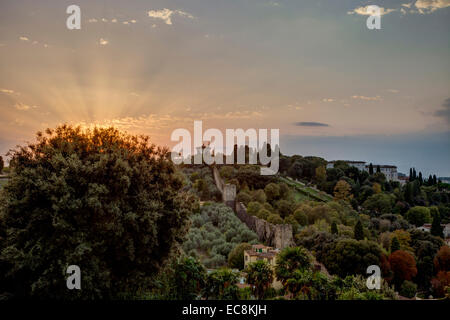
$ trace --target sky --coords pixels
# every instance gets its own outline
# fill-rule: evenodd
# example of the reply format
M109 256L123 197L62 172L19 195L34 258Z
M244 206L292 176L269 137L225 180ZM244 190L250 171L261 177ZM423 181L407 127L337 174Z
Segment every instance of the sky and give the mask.
M204 129L279 128L281 153L321 156L328 160L346 159L397 165L400 172L409 172L409 167L415 167L426 175L450 176L450 0L357 1L353 0L232 0L126 0L40 0L0 1L0 155L17 145L34 140L35 132L64 123L89 127L112 125L128 132L148 134L156 144L171 146L170 135L176 127L192 130L194 120L202 120ZM369 30L366 25L366 6L374 4L382 8L381 30ZM81 7L81 30L68 30L66 8L73 3Z

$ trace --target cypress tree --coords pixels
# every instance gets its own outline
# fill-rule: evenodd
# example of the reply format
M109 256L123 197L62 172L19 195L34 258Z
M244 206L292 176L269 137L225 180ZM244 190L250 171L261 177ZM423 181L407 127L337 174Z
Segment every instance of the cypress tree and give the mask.
M354 238L357 240L363 240L364 238L364 233L362 224L360 220L359 219L354 228Z
M369 165L369 174L372 175L373 175L374 171L373 170L373 165L371 162Z
M430 231L432 235L441 237L441 238L445 237L443 235L443 229L441 226L441 220L439 212L436 212L433 217L433 219L431 229Z
M394 251L400 250L400 245L399 241L397 237L393 237L392 241L391 242L391 253L396 252Z
M413 196L412 183L408 182L406 185L405 190L405 199L408 203L412 204L413 200Z
M409 179L410 182L413 181L413 172L412 168L410 168Z
M419 181L421 186L423 183L423 179L422 174L423 173L419 172Z
M436 185L437 183L437 179L436 175L433 175L433 185Z
M334 234L338 234L338 230L336 222L333 222L331 225L331 233Z
M377 165L376 170L377 173L380 173L381 171L381 169L379 165Z

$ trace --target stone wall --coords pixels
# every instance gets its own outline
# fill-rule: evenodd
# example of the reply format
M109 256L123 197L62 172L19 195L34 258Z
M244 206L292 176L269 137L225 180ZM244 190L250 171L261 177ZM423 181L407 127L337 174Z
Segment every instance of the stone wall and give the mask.
M223 186L223 190L222 197L223 201L226 205L230 207L234 210L236 201L236 186L233 184L224 184Z
M254 231L258 235L259 241L263 242L273 247L281 249L295 245L293 234L292 226L288 224L279 225L275 225L257 217L248 215L245 205L236 201L236 186L231 184L225 184L221 178L218 170L216 166L212 167L214 179L218 188L222 193L223 202L234 210L239 219L246 224L248 228Z
M245 205L240 202L236 202L235 206L235 210L237 217L243 222L252 230L257 234L260 241L266 243L270 246L281 249L291 246L295 245L293 237L293 233L292 226L288 224L279 224L275 225L268 222L255 216L250 216L247 212Z

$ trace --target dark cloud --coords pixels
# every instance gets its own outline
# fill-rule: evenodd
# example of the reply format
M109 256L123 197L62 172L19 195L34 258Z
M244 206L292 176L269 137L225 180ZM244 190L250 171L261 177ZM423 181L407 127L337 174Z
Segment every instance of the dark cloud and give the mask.
M311 127L329 127L329 125L324 123L316 122L296 122L295 124L296 126Z
M439 110L435 112L435 116L441 117L445 119L449 124L450 122L450 98L447 98L442 105L443 109Z

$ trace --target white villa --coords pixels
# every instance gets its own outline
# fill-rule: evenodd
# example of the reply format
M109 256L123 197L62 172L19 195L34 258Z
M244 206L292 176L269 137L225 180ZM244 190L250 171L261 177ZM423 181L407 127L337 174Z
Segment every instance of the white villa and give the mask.
M373 164L374 173L379 165L381 173L383 173L388 181L399 181L398 176L397 167L392 165L381 165ZM355 167L362 171L369 171L369 166L371 166L364 161L362 161L361 161L339 160L346 163L350 166ZM329 168L333 168L336 161L329 161L327 164L327 169Z

